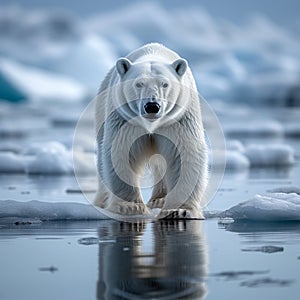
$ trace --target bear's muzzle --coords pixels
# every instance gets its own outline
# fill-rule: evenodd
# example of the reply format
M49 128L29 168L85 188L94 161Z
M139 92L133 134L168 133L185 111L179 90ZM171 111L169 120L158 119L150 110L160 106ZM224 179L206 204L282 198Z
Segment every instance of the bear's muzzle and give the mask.
M144 109L147 114L157 114L160 110L160 104L156 102L149 102L144 105Z

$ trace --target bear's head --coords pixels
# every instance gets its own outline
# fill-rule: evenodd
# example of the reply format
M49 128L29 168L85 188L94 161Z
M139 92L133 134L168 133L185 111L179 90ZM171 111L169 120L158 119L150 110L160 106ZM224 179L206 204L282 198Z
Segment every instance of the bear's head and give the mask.
M155 122L159 122L166 118L172 118L177 111L181 110L182 92L182 80L186 73L188 66L186 60L180 58L170 63L159 61L153 61L149 60L145 61L132 62L126 58L120 58L115 65L119 76L118 99L118 106L121 107L120 113L127 118L132 118L137 116L144 121Z

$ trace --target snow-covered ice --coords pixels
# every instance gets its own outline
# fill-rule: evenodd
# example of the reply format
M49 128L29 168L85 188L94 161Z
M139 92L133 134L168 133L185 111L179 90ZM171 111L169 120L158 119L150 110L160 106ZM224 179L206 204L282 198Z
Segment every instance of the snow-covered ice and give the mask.
M227 150L226 153L226 169L229 170L241 170L246 169L250 166L250 162L248 158L242 153L238 151L232 150Z
M300 221L300 196L295 193L271 193L263 195L256 195L251 199L244 202L238 204L225 211L220 215L223 217L229 217L235 220L258 221L274 222L285 221Z
M51 203L33 200L34 201L22 202L10 200L4 200L0 202L0 221L5 221L9 218L25 218L36 219L44 221L57 220L90 220L107 219L108 217L104 215L91 205L79 203L69 203L59 202Z
M48 142L32 143L20 153L16 153L12 151L4 151L0 152L0 172L17 173L40 174L48 175L71 174L73 173L73 159L76 160L77 172L84 174L95 174L95 160L93 152L89 152L89 153L78 150L74 151L74 156L71 150L67 149L63 144L55 141Z
M258 144L249 144L245 150L245 154L248 158L252 167L269 167L288 166L293 164L295 160L294 159L294 152L293 148L288 145L282 144L272 144L268 145Z
M275 188L268 190L268 192L273 193L295 193L299 195L300 195L300 187L294 186L284 186L276 188Z
M226 143L226 168L229 170L239 170L246 169L250 167L281 167L290 166L294 164L295 160L295 156L294 149L290 145L284 144L272 143L274 144L253 144L251 143L245 146L243 143L238 140L232 140L228 139Z

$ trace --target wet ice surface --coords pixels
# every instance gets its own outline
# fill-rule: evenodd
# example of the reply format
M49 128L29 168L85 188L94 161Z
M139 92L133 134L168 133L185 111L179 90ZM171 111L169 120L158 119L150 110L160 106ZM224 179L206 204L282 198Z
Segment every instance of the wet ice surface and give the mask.
M103 299L103 293L107 293L109 299L115 296L132 299L134 295L147 294L147 298L159 296L157 290L163 295L200 299L220 299L226 294L228 298L259 299L281 299L285 297L292 299L298 293L299 272L300 226L298 222L238 222L230 218L218 220L209 218L218 216L220 212L252 198L257 194L290 193L295 197L299 197L299 144L298 139L283 135L277 137L245 136L241 133L228 143L228 149L246 157L246 150L249 145L261 145L268 149L267 145L285 145L278 148L281 156L289 155L290 148L294 150L293 163L282 166L252 166L228 168L221 186L214 199L206 209L207 221L144 222L134 225L107 220L92 220L99 217L81 193L72 172L50 172L40 164L36 165L37 174L33 174L26 168L1 174L0 233L1 252L0 261L1 296L5 299L52 299L57 298L70 299ZM47 162L61 153L70 153L76 116L64 118L61 112L66 108L62 105L48 111L36 104L11 106L3 104L0 108L6 127L2 127L2 138L0 144L0 153L15 153L24 164L24 157L28 156L37 160L41 152ZM261 113L285 127L299 119L299 113L295 109L286 120L282 112L274 110ZM95 177L83 173L88 184L87 192L93 194L96 186ZM81 152L91 154L94 147L83 139ZM10 119L14 116L24 125L19 129ZM227 123L225 109L220 119L223 124ZM235 165L240 165L233 154L230 158ZM69 168L70 161L65 157L63 163ZM61 166L52 165L52 170L61 170ZM147 188L143 193L146 198L151 194ZM5 158L1 164L12 166ZM78 105L77 112L85 105ZM60 144L48 144L49 140ZM44 151L45 144L51 147ZM248 114L254 113L248 108Z
M297 299L299 274L298 259L300 241L299 237L300 227L294 224L274 224L270 226L260 226L220 227L215 220L197 221L174 221L142 222L138 224L122 223L112 220L100 221L65 221L26 225L13 225L1 228L0 242L1 246L1 294L4 299L70 299L105 299L118 299L118 297L129 299L142 298L146 299L164 297L168 299L175 299L181 296L190 299L220 299L225 295L230 299L265 299L267 295L273 299L281 299L289 295L289 299ZM258 248L268 244L269 249L275 245L284 245L284 251L270 253L242 251L251 244Z

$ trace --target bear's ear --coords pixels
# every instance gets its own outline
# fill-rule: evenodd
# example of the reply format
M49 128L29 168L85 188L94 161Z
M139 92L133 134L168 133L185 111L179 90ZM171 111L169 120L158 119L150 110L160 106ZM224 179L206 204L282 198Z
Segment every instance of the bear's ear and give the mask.
M187 61L184 59L180 59L182 58L178 59L172 63L172 66L177 74L181 77L184 75L187 69Z
M116 68L120 76L123 77L127 72L131 66L133 64L126 58L120 58L116 63Z

